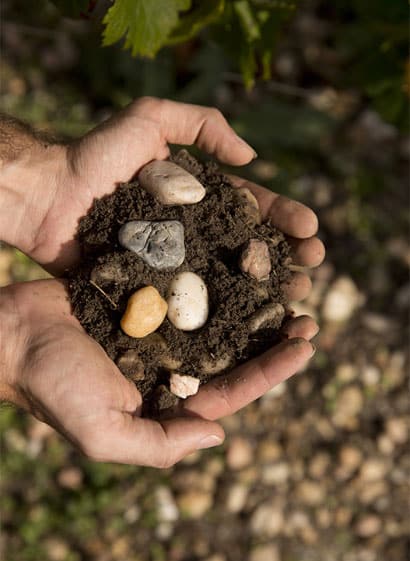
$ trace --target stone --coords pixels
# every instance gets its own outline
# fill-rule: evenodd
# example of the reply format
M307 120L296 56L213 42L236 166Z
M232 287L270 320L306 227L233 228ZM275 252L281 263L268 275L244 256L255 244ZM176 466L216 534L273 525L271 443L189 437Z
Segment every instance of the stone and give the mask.
M408 437L408 427L405 418L391 418L386 421L386 426L385 430L392 441L397 444L403 444L407 441Z
M342 323L348 321L352 316L358 307L362 305L364 299L354 283L349 277L341 276L332 284L324 299L322 310L323 318L327 321L337 323Z
M149 221L135 220L127 223L121 227L118 236L120 244L127 249L134 252L146 262L149 266L157 270L175 269L181 265L185 259L184 228L181 222L175 220L155 221Z
M248 321L249 323L249 329L251 333L253 333L264 327L276 327L276 328L280 326L285 315L285 310L282 304L273 302L265 305L251 315Z
M127 377L134 381L139 381L143 380L145 376L144 369L144 364L142 360L135 349L130 349L125 352L117 359L116 363L120 371Z
M184 331L191 331L202 327L206 322L208 315L208 293L207 288L203 280L197 274L190 272L183 272L176 275L170 284L168 292L168 319L175 327Z
M233 359L230 355L226 354L218 358L214 358L210 356L208 358L202 359L199 368L200 372L204 374L216 374L221 372L226 369L232 365Z
M168 307L167 303L161 296L155 287L151 286L147 286L138 290L129 298L125 312L121 320L121 329L128 335L135 338L142 338L156 330L161 324L165 318Z
M138 180L143 188L152 195L164 205L178 205L198 203L205 197L206 191L199 181L195 177L179 166L174 163L167 161L160 161L156 160L143 167L138 176Z
M184 399L191 395L195 395L198 391L200 382L199 379L191 376L178 374L177 372L172 372L170 376L170 392L179 397Z
M247 217L248 217L251 224L255 224L260 225L261 223L261 218L259 206L257 199L249 189L245 187L237 188L237 193L242 200L246 202Z
M209 492L200 490L191 489L180 495L177 499L177 504L181 513L188 518L197 519L201 518L212 506L212 496Z
M127 273L124 272L118 264L112 263L108 263L96 265L92 270L90 276L91 281L98 285L102 285L110 283L116 283L127 282L129 279Z
M250 526L252 533L256 536L270 538L276 536L281 533L285 521L282 506L273 502L268 501L259 505L253 513L250 520Z
M161 485L156 488L155 492L155 496L157 509L157 514L159 521L164 522L172 522L177 520L179 516L179 512L173 496L169 488L165 486Z
M381 459L377 458L368 458L362 465L360 471L360 478L367 482L372 481L382 480L388 471L389 467L387 463Z
M335 409L332 418L333 423L338 427L349 429L351 430L356 429L358 414L362 411L364 403L363 395L359 387L354 385L342 389L336 400Z
M276 544L265 544L263 545L259 545L253 548L250 554L249 561L280 561L280 557L279 550Z
M267 243L265 241L256 239L250 239L243 251L241 255L239 265L241 270L258 281L268 280L271 269L271 264L269 250Z
M373 536L377 534L381 531L382 525L380 518L373 514L369 514L361 517L358 521L355 526L355 531L358 536L364 538L368 538Z
M237 513L241 511L245 506L249 491L248 487L240 483L236 483L229 487L225 503L227 511L233 513Z
M298 484L296 492L299 500L304 504L311 506L316 506L320 504L324 501L325 497L326 490L323 484L314 481L308 480L303 480Z
M262 467L262 471L261 478L262 482L267 485L284 485L288 480L290 476L290 471L288 463L283 461L281 462L275 463L268 465Z
M253 448L248 440L243 437L239 436L235 436L230 440L226 455L226 461L229 468L233 470L239 470L251 464L254 455Z
M83 473L78 467L72 466L64 468L58 473L57 480L60 486L61 487L73 490L78 490L82 486L83 480Z

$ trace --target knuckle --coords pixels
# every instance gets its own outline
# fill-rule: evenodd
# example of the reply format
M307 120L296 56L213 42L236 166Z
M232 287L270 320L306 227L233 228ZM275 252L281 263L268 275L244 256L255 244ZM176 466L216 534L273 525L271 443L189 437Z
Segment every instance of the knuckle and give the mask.
M143 96L134 102L133 105L134 109L146 113L153 113L157 112L160 106L163 102L162 99L151 96Z

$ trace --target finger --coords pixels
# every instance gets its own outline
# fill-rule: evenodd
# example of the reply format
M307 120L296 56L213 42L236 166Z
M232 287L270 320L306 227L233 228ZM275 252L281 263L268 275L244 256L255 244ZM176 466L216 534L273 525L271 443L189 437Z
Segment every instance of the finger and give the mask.
M312 283L308 275L300 272L293 272L290 278L290 280L282 285L282 288L285 294L290 301L300 301L304 299L308 296L310 292L312 287Z
M281 343L262 355L237 368L229 375L216 378L201 387L200 391L185 402L184 409L206 419L214 420L234 413L241 408L258 398L279 383L296 373L312 355L312 345L304 339L297 338Z
M178 418L160 422L134 416L128 413L112 410L109 425L100 435L96 435L82 446L83 452L91 459L95 461L120 463L161 468L170 467L187 455L196 450L207 448L221 444L224 439L224 431L217 423L195 417Z
M259 204L262 220L266 221L269 218L272 224L286 234L298 238L310 238L316 234L318 227L318 220L314 212L303 204L273 192L248 180L232 175L228 175L229 180L236 186L249 188L257 199Z
M300 266L315 267L319 266L323 261L325 254L325 249L323 243L316 237L306 239L302 240L294 238L289 238L288 241L291 247L291 254L293 261L293 263Z
M213 155L223 162L234 165L243 165L251 161L256 155L255 151L242 139L235 133L218 109L183 103L163 99L149 98L143 98L132 106L136 112L147 115L158 124L163 140L167 143L190 145L195 144L202 150Z
M302 315L295 318L288 320L287 321L282 328L282 332L290 338L303 338L307 340L311 340L319 331L319 327L315 320L309 316L305 315Z

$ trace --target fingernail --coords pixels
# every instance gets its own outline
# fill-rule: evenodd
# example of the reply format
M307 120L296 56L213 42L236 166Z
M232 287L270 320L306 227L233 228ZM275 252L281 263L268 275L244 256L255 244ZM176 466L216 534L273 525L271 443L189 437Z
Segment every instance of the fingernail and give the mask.
M316 346L312 343L310 343L312 347L312 352L311 357L315 354L316 350Z
M198 451L200 449L204 449L214 447L219 445L222 443L222 439L218 436L216 435L209 435L205 437L198 443L197 447Z

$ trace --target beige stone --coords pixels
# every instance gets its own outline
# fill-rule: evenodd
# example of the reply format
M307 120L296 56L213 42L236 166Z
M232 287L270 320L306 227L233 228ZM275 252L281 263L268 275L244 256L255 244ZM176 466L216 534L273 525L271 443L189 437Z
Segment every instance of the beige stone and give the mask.
M121 329L128 335L135 338L143 338L156 330L161 324L165 318L168 308L167 302L161 296L155 287L151 286L147 286L137 291L129 298L126 310L121 320Z
M250 239L241 255L239 264L242 271L252 277L259 281L267 280L271 271L271 264L269 250L267 243L265 241L256 239Z
M262 224L261 223L261 218L259 206L257 199L249 189L245 187L237 188L237 193L242 200L246 201L247 205L247 213L250 221L258 225Z
M175 205L192 204L197 203L203 199L206 193L205 189L195 177L179 166L174 163L167 161L153 161L145 166L139 173L138 179L142 187L160 201L163 205Z
M185 375L180 374L176 372L172 372L170 376L170 392L179 397L184 399L189 396L194 395L198 392L199 386L199 379L191 376Z
M272 325L279 326L281 323L285 314L285 310L282 304L278 303L270 303L265 305L251 315L249 319L249 329L251 333L253 333L264 327L268 325Z

